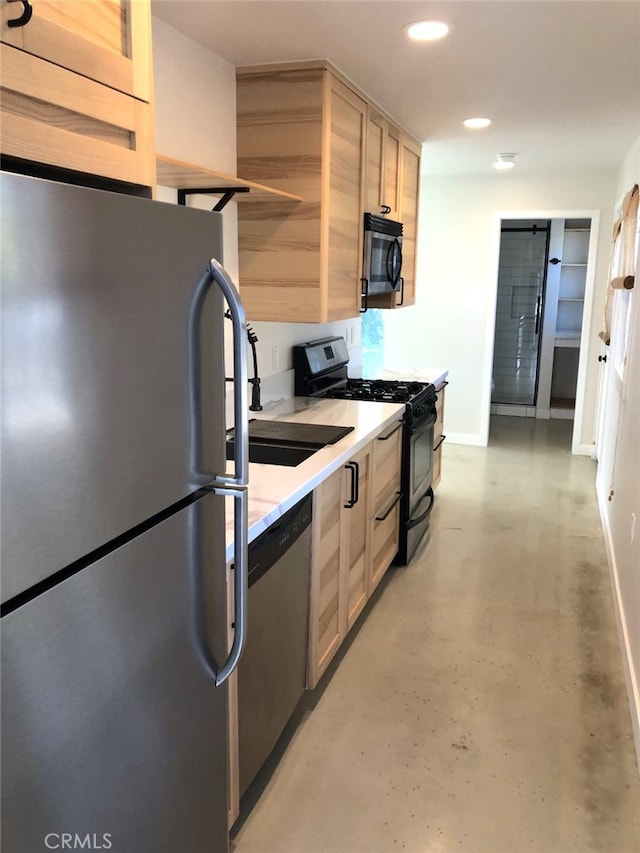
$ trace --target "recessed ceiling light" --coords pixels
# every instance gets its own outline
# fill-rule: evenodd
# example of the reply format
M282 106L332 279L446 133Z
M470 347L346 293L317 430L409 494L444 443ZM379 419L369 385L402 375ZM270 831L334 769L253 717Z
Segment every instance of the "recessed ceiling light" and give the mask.
M491 119L478 117L476 118L472 118L466 119L463 123L465 127L473 129L482 129L488 127L491 123Z
M495 169L499 170L507 170L513 168L515 164L515 153L499 153L496 160L493 164Z
M437 40L444 37L449 33L450 29L449 25L444 22L438 21L425 21L416 22L408 25L404 28L409 38L419 41L428 41Z

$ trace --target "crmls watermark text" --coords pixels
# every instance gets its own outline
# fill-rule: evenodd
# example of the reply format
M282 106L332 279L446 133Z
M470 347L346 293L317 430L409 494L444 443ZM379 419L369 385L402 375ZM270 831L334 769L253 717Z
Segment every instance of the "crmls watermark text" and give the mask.
M100 834L94 833L88 833L83 835L75 833L48 833L43 840L46 848L52 850L108 850L112 849L111 833Z

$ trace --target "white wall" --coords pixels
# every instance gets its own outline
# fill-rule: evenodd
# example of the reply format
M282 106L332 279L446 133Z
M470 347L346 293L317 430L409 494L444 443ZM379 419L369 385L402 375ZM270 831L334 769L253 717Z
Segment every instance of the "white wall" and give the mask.
M164 22L152 15L152 36L156 149L159 154L230 174L236 174L236 130L235 67L192 41ZM237 216L235 203L231 203L224 211L224 265L236 282L238 272L237 245ZM193 196L187 202L191 205L211 209L216 199ZM158 188L156 197L164 201L176 201L176 191Z
M598 380L599 331L604 297L616 176L613 172L521 178L516 171L479 178L422 178L419 230L418 293L416 306L385 316L385 363L390 366L449 367L451 383L447 391L446 431L450 441L481 444L486 442L491 380L493 333L496 294L499 230L495 226L495 215L511 213L599 210L601 224L596 270L596 307L589 336L589 362L582 443L592 444ZM428 157L428 145L422 155Z
M154 86L156 126L156 148L158 153L191 163L231 174L236 174L236 90L234 66L186 37L160 19L153 17ZM291 347L297 343L333 334L343 335L347 340L354 366L360 363L360 320L354 320L322 325L308 324L251 323L259 339L257 347L264 402L293 392ZM224 209L224 265L242 292L242 283L238 277L237 228L237 204L233 202ZM193 196L187 201L190 205L211 208L216 199ZM160 200L176 201L175 191L158 186L156 195ZM278 348L278 366L274 367L274 347Z
M640 766L640 292L640 263L636 257L636 286L632 293L630 325L631 338L621 382L618 375L613 375L614 368L611 357L607 363L607 391L602 398L602 442L597 484L599 504L610 563L623 655L625 662L638 759ZM622 165L617 186L617 201L621 200L634 183L640 183L640 136ZM636 519L635 534L632 542L632 514Z

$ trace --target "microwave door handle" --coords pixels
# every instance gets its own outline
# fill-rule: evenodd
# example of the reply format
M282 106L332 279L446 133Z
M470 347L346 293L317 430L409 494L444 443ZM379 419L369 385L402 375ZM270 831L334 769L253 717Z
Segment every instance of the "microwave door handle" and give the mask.
M386 265L387 279L393 288L395 287L394 274L395 246L398 240L394 238L394 240L389 242L386 255Z
M399 282L402 269L402 251L400 242L397 237L390 243L387 255L387 276L394 291L397 287Z
M396 288L401 277L403 260L402 245L399 239L396 238L395 242L397 249L397 269L396 276L394 282L394 289Z

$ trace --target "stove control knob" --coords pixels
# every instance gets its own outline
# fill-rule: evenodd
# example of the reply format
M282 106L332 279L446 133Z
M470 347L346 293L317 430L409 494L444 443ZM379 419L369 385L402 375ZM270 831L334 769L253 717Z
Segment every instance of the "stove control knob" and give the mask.
M424 407L420 406L418 406L414 411L415 418L416 417L421 417L424 413Z

